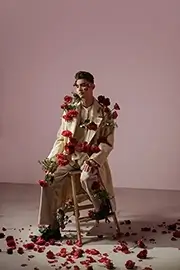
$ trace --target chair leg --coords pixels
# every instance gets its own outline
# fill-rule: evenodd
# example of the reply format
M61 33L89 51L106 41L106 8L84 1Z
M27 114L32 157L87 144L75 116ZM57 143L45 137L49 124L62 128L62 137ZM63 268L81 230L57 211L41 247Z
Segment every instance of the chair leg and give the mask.
M121 234L120 227L119 223L117 219L116 213L113 213L113 217L114 223L116 227L116 231L119 236Z
M76 194L76 186L74 177L76 176L72 175L71 176L72 193L74 206L75 220L77 232L77 238L80 243L82 243L81 231L80 227L79 216L79 212L77 199Z

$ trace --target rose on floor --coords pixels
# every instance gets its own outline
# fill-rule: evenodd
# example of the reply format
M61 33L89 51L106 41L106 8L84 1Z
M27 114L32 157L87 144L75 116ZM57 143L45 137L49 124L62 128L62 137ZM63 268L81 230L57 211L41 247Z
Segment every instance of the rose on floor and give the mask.
M135 262L131 261L133 260L129 260L127 261L126 261L125 265L126 269L134 269L135 267Z
M144 240L138 240L137 242L137 246L141 248L146 248L146 246L143 241Z
M141 251L137 254L137 257L140 259L146 259L147 257L147 253L148 253L146 249L145 249Z
M6 239L6 243L8 247L14 250L15 248L16 250L16 244L13 236L7 236Z

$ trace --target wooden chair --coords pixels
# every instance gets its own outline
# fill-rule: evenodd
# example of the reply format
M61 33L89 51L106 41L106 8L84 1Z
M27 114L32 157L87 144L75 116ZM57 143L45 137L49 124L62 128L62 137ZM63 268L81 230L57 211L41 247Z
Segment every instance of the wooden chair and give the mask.
M68 212L72 211L72 210L74 211L76 228L77 230L77 240L81 242L82 244L82 238L81 233L80 222L84 221L88 221L93 220L89 217L85 216L80 217L80 211L83 210L95 208L94 207L92 203L91 204L79 205L79 202L81 202L89 199L88 195L85 192L81 194L78 194L77 189L77 181L79 181L81 172L80 170L75 170L70 172L69 173L69 174L71 178L72 191L73 203L72 209L69 209ZM111 212L109 216L107 217L112 217L115 225L116 227L117 234L120 235L120 227L115 212Z

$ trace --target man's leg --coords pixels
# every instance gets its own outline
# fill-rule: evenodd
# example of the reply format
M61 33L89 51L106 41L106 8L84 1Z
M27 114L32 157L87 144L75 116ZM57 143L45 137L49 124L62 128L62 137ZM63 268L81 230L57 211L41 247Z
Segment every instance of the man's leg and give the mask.
M98 219L102 219L106 218L110 211L110 204L109 200L104 198L99 198L97 195L97 191L98 193L100 192L105 190L105 189L100 181L98 170L94 170L96 171L90 172L82 171L80 179L81 180L81 184L84 189L87 193L94 206L95 212L94 210L93 218ZM95 186L98 185L100 186L98 187L95 192ZM95 195L96 192L96 197Z
M95 211L99 211L100 207L100 200L94 197L94 195L91 187L92 187L93 182L98 180L98 177L97 172L94 172L94 173L82 171L80 179L81 184L84 190L85 190L93 204L95 209Z
M71 191L71 184L69 174L68 176L69 171L73 170L73 167L69 165L63 167L59 167L56 173L55 172L55 176L53 184L47 187L41 188L40 204L39 211L38 224L41 225L49 225L53 228L57 228L58 224L56 218L56 213L57 209L63 207L65 203L69 198Z

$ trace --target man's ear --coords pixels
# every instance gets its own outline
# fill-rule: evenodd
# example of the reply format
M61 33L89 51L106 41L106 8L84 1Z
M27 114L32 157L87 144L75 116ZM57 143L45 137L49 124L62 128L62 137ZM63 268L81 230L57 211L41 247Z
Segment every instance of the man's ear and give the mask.
M94 83L92 86L93 91L95 89L96 85Z

